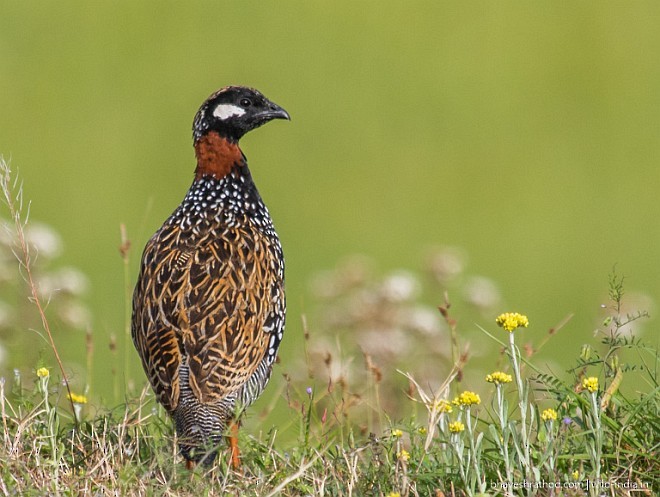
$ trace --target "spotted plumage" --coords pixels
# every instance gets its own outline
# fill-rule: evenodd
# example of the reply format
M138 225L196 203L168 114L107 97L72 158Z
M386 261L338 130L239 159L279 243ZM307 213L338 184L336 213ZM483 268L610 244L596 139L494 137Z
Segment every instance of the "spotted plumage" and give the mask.
M237 410L250 404L261 394L269 378L283 334L285 321L284 262L281 245L268 211L257 190L238 142L245 133L275 118L290 119L288 114L257 91L243 87L226 87L211 95L199 109L193 124L193 137L197 164L194 181L180 205L146 245L133 300L132 336L147 376L158 400L173 417L182 453L188 461L212 462L219 442Z

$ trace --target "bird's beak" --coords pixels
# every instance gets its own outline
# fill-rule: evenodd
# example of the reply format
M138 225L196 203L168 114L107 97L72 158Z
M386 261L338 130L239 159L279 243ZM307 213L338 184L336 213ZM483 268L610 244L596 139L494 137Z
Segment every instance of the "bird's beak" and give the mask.
M265 120L282 119L291 120L289 113L281 107L276 104L272 102L269 102L266 109L256 115L255 117Z

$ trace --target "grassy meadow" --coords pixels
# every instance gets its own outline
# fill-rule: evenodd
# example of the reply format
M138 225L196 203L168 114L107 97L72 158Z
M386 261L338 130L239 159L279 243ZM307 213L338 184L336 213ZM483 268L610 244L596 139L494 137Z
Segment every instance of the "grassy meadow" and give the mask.
M38 295L73 394L86 396L77 424L29 284L8 206L0 212L5 228L0 243L0 368L4 430L0 495L26 492L29 477L42 481L41 493L81 493L154 495L199 494L211 477L214 485L206 494L299 495L477 495L480 482L552 476L577 482L600 476L657 483L651 462L657 454L657 311L660 282L657 260L660 169L660 40L658 3L580 2L340 2L195 2L181 3L1 2L0 7L0 154L9 163L13 196L22 218ZM209 476L201 469L190 475L175 465L171 425L152 399L126 329L130 298L143 245L185 195L195 169L190 127L198 106L214 89L229 84L252 85L289 111L293 121L273 123L247 136L241 144L283 242L287 265L288 324L279 362L267 391L247 414L242 441L247 469L241 478L225 467ZM524 381L504 385L514 426L502 421L498 393L483 378L497 369L515 376L515 356ZM518 349L509 345L494 319L507 310L528 315L530 328L516 331ZM436 404L466 391L481 394L480 407L458 403L451 419ZM449 431L458 414L475 422L474 430ZM552 429L540 416L550 407L560 413ZM582 380L597 377L596 398Z

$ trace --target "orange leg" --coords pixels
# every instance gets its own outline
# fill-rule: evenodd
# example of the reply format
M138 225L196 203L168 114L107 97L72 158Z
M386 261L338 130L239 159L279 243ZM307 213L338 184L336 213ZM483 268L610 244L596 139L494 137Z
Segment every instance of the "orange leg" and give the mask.
M238 435L239 427L238 422L232 421L229 428L230 432L228 439L229 444L231 465L234 470L238 470L240 467L240 453L238 443Z

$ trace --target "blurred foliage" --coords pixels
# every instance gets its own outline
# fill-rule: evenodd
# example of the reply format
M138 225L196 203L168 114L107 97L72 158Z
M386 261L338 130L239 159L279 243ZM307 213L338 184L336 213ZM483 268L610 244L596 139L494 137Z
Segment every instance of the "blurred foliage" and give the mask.
M44 335L40 316L32 302L32 295L26 280L24 268L16 257L21 251L13 223L0 218L0 371L4 371L10 366L33 365L44 360L40 353L50 348ZM45 224L34 222L25 226L24 233L26 246L33 259L33 276L44 305L47 309L47 317L68 332L59 338L65 343L73 334L74 340L84 336L78 333L88 331L92 322L91 312L86 303L86 298L89 288L88 278L75 267L63 266L59 260L62 254L62 240L57 232Z
M545 329L576 313L545 357L566 367L562 346L568 350L587 338L601 318L600 304L607 300L602 279L615 263L628 278L627 287L651 304L660 289L655 263L660 232L649 224L657 210L660 110L660 39L658 2L494 2L469 2L226 2L194 1L175 5L152 2L2 2L0 20L0 151L25 180L25 197L33 200L32 215L59 231L65 249L61 264L77 266L90 278L97 394L109 396L108 365L120 354L132 357L124 379L144 381L136 355L125 341L125 283L119 250L119 223L125 223L132 243L129 274L134 278L143 244L181 200L191 180L194 164L189 127L198 105L216 88L233 82L255 86L292 113L292 123L275 123L246 138L242 145L281 236L287 258L288 328L282 351L282 370L300 358L303 338L301 317L315 306L308 283L320 269L332 267L348 254L365 253L386 273L395 268L420 269L430 246L453 245L469 254L471 271L497 283L508 308L524 309ZM86 341L62 323L57 331L65 342L64 359L73 366L84 363ZM467 339L480 339L473 316L460 322ZM424 297L429 307L444 302L441 291ZM483 351L482 360L496 362L497 351ZM271 385L264 402L269 403L281 390Z
M412 395L415 389L402 373L410 372L426 387L436 390L448 375L454 361L467 362L471 355L465 343L452 345L455 316L488 318L497 313L501 298L496 284L485 277L472 275L465 269L466 257L460 250L450 247L438 247L430 252L423 267L417 270L397 269L381 276L374 261L364 256L353 256L342 261L334 268L318 272L311 281L311 291L315 304L306 320L304 354L284 366L289 378L298 384L306 381L329 393L338 388L343 392L343 407L354 404L362 408L351 410L351 421L366 430L377 431L382 428L384 410L391 419L399 419L406 415L407 405L401 401L404 394ZM457 302L443 302L446 319L436 306L424 303L434 296L451 293L457 296ZM485 372L478 366L469 376L481 380ZM331 395L323 408L335 410Z

